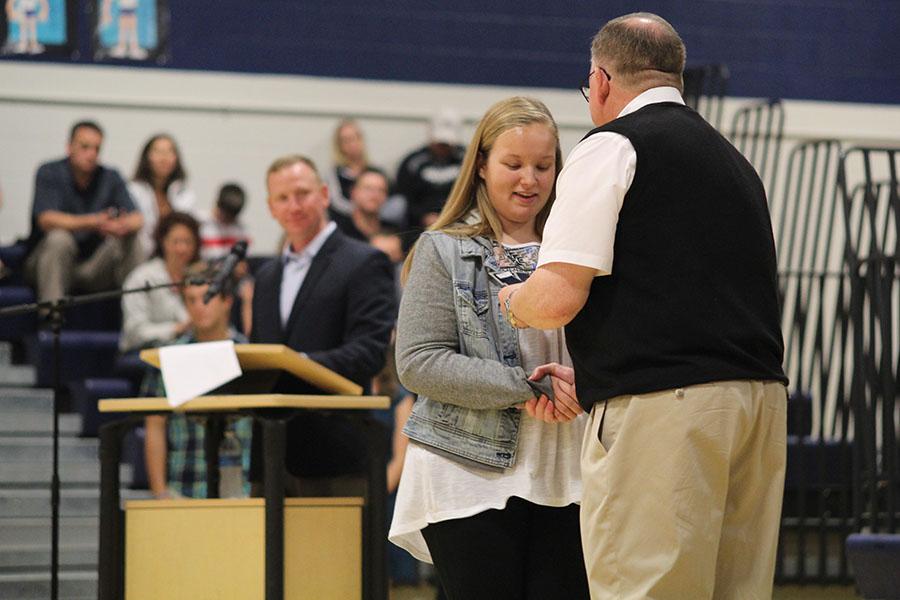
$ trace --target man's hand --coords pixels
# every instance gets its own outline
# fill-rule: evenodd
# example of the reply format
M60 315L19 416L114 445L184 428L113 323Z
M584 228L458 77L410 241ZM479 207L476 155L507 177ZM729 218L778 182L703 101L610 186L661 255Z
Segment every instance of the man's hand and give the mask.
M108 231L112 218L106 211L102 211L85 216L88 219L89 227L99 233L105 235L109 235Z
M128 225L122 217L114 217L104 214L104 218L99 222L98 231L104 235L118 238L122 238L130 233L130 229Z
M112 210L102 214L98 230L101 234L118 238L126 237L141 227L143 222L142 217L138 212L115 213Z
M545 396L528 401L522 406L527 413L536 418L549 423L558 423L569 422L584 412L578 401L574 381L574 370L570 367L566 367L555 362L537 367L528 379L535 381L539 380L546 376L550 376L555 399L551 401Z

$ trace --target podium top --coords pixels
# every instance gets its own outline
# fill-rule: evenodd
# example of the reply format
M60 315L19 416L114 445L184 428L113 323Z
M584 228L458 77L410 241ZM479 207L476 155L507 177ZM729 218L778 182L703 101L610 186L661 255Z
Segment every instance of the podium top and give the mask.
M327 392L350 396L360 396L364 390L361 386L282 344L235 344L235 350L242 370L282 370ZM140 352L140 357L144 362L160 368L159 349L147 349Z
M386 396L344 396L312 395L251 394L247 395L201 396L173 408L165 398L148 397L136 398L101 399L98 403L98 412L226 412L245 409L277 409L281 408L308 409L342 409L346 410L361 409L385 409L390 407L390 398Z

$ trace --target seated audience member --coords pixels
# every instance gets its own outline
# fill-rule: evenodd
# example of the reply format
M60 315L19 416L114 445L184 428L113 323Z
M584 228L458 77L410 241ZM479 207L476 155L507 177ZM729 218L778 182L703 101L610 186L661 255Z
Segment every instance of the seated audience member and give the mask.
M388 424L391 435L391 444L390 457L387 467L387 491L389 495L393 495L399 483L409 439L402 431L411 412L415 399L415 395L402 386L398 379L394 357L395 345L393 339L387 352L385 366L373 381L372 395L390 396L391 400L390 414L388 419L380 419ZM394 331L392 338L396 335Z
M245 205L246 195L244 190L238 183L226 183L220 187L214 208L202 217L200 230L201 242L201 257L207 261L222 259L228 255L232 247L239 241L246 241L249 246L250 239L244 224L238 219ZM238 281L236 296L239 301L235 303L236 316L235 321L244 335L249 335L252 323L252 301L254 284L246 261L242 261L235 270Z
M331 218L337 225L339 230L349 237L366 242L383 229L384 224L380 218L380 210L388 196L388 180L386 175L379 170L367 167L357 178L350 191L351 212L347 214L332 210L329 211Z
M406 256L403 250L402 241L400 235L392 229L388 228L384 228L369 239L370 244L386 254L393 264L401 266Z
M238 241L250 241L245 225L238 219L245 205L246 195L244 190L238 183L227 183L220 186L215 205L209 213L202 216L200 233L202 242L201 255L205 261L209 261L224 258Z
M462 145L461 118L452 110L444 109L434 116L429 125L428 145L416 150L404 158L399 167L396 180L397 191L406 198L409 221L409 226L420 231L433 223L440 212L460 171L465 149Z
M145 458L150 488L156 498L180 497L203 498L207 496L205 451L204 453L205 418L173 412L170 416L150 416L145 419ZM222 292L207 303L202 302L209 285L186 285L182 291L184 303L190 318L190 331L177 340L175 344L232 340L237 343L246 343L246 338L228 327L233 297L233 280ZM242 447L244 474L244 494L249 494L250 488L248 481L252 429L251 418L227 419L226 430L233 430ZM142 389L142 396L166 396L160 371L154 370L145 380ZM214 270L205 268L205 264L199 263L191 267L189 273L205 280L214 274Z
M154 234L158 220L173 211L192 213L195 205L195 194L186 184L186 176L178 146L169 134L156 134L149 139L143 148L132 180L127 188L144 218L144 225L140 233L141 243L146 256L150 256L154 249Z
M401 386L398 380L394 358L394 345L393 340L387 353L385 366L375 379L372 388L372 394L391 397L391 406L389 410L375 411L374 416L385 425L390 435L390 453L386 471L387 491L387 521L389 525L393 517L396 492L402 473L407 448L409 444L409 438L402 432L411 412L416 396ZM395 545L388 543L387 548L390 580L393 585L414 585L419 583L419 561Z
M158 222L156 233L156 249L151 259L135 268L126 280L123 287L129 289L146 285L173 284L173 287L159 288L149 292L139 292L123 295L122 300L123 326L120 341L120 351L125 352L168 343L185 333L190 325L180 289L175 285L183 280L188 266L199 258L199 224L190 214L171 211Z
M66 158L41 165L36 174L29 246L31 252L25 263L25 278L36 287L39 300L55 300L67 294L75 287L85 291L100 291L119 287L127 275L142 259L142 250L136 234L143 224L142 216L133 203L124 181L116 170L99 164L99 157L103 136L101 128L95 122L83 121L75 124L70 131Z
M334 165L325 177L330 193L330 209L339 213L348 214L353 210L350 198L350 192L358 176L370 166L363 134L357 122L350 118L344 118L339 121L334 131L332 142L332 157Z
M332 144L332 154L334 166L326 175L325 179L330 191L330 213L348 215L352 212L351 191L358 177L365 171L373 168L369 160L362 131L357 122L349 117L339 121L335 129ZM389 194L380 209L380 219L398 227L406 226L406 200L400 194Z

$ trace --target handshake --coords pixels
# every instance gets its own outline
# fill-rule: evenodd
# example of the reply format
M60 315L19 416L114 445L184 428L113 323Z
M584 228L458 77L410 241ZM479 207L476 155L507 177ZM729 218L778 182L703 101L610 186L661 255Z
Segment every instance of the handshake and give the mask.
M537 381L549 375L554 397L553 401L545 395L530 400L516 406L524 410L531 416L547 423L563 423L571 421L584 412L577 399L574 376L574 369L555 363L549 363L536 368L529 377L529 381Z

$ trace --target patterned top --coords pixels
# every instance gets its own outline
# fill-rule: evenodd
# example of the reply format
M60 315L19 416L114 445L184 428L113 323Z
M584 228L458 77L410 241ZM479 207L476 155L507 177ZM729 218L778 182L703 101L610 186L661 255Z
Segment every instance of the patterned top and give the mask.
M182 413L170 413L167 419L167 485L172 495L194 498L207 498L206 461L204 448L206 417ZM249 496L250 490L249 475L252 432L252 419L248 417L227 417L224 431L233 430L241 445L243 452L242 461L244 473L244 493ZM141 396L162 397L166 394L160 371L153 368L142 381ZM197 342L192 334L187 334L175 340L174 344L185 344ZM239 333L232 331L230 337L236 343L247 343L247 339Z
M515 245L501 244L492 240L493 251L494 257L489 261L493 264L488 265L492 275L505 285L524 282L536 268L540 247L540 243L534 242Z

